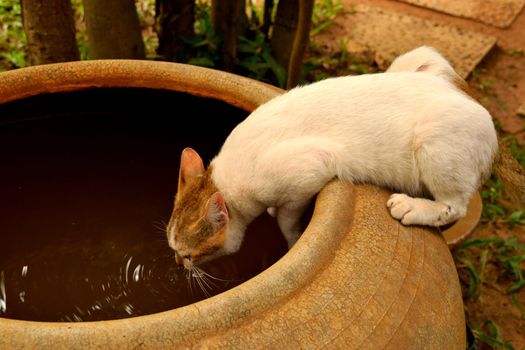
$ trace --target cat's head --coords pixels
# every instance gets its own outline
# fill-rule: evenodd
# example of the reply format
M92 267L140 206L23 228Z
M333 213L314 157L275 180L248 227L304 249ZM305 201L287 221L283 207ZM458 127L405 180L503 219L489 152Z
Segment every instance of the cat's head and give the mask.
M189 269L194 266L229 253L224 246L227 236L229 217L227 208L222 194L218 191L211 178L211 165L206 171L201 158L192 148L187 148L182 151L180 165L178 189L175 199L174 209L167 228L167 233L169 245L173 249L178 263Z

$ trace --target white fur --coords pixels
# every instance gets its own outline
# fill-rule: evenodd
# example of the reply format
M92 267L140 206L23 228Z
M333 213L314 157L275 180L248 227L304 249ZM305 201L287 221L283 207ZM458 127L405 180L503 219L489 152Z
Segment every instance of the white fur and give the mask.
M446 60L431 48L422 47L398 58L387 73L332 78L303 87L296 88L262 105L232 131L213 163L212 179L224 197L230 211L230 225L224 250L228 253L238 250L247 224L269 207L276 215L281 229L291 246L299 236L299 218L308 202L326 183L335 177L350 181L377 184L406 194L394 194L387 203L392 215L404 224L417 224L437 226L451 222L464 215L468 201L490 171L497 148L497 139L491 117L486 109L455 87L449 80L455 73ZM411 197L420 196L429 191L434 200Z
M397 57L387 70L387 72L427 72L437 76L440 76L448 80L452 77L458 76L448 61L433 48L429 46L422 46Z

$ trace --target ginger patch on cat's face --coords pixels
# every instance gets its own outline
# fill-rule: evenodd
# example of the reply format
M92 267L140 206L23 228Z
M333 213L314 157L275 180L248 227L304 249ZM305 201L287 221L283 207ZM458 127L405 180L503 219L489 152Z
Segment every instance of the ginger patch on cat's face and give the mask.
M191 259L197 261L215 253L222 247L226 238L226 229L225 225L220 227L211 222L209 217L210 201L218 191L211 179L211 167L202 176L198 176L191 178L186 178L184 182L179 181L179 189L176 196L173 213L168 226L168 240L173 243L170 243L179 255L191 257Z

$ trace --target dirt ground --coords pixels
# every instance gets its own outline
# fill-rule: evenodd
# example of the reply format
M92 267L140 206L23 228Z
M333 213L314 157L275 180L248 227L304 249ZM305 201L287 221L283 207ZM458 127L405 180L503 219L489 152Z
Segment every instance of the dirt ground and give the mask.
M472 20L460 18L391 0L343 0L345 8L358 4L364 4L381 7L420 17L444 24L495 36L498 40L497 44L467 79L474 97L484 105L494 117L502 135L514 135L522 145L525 144L525 126L523 118L516 113L520 105L525 104L525 57L523 53L525 49L525 9L521 12L509 28L501 29ZM510 282L500 279L500 273L495 266L488 264L484 276L484 280L479 295L465 299L465 310L468 323L472 326L481 327L486 321L491 320L499 327L501 339L510 344L516 349L525 349L525 288L515 295L514 300L505 292ZM519 225L511 230L502 225L479 225L471 237L490 237L497 236L505 239L515 235L521 243L525 242L525 229ZM351 14L342 13L336 19L329 32L322 33L315 39L324 43L338 41L333 46L337 46L341 37L337 35L337 29L351 24ZM460 279L465 282L469 279L464 273L460 273ZM485 344L478 344L480 349L491 348Z

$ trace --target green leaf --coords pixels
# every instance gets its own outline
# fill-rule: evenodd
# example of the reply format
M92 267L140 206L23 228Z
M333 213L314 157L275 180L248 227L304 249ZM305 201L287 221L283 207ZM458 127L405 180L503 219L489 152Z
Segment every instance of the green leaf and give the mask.
M505 217L506 215L506 213L504 209L494 204L489 203L485 205L487 208L489 210L502 217Z
M523 49L519 48L513 48L504 52L508 56L523 56L524 52Z
M333 20L327 20L319 25L315 28L311 30L310 35L310 36L314 36L318 34L321 31L332 24L333 22Z
M204 39L200 36L192 36L188 37L183 37L181 38L183 42L190 45L195 48L204 46L208 44L208 40L206 39Z
M510 294L512 294L516 292L525 286L525 279L523 279L515 283L510 287L507 289L507 293Z
M466 266L469 273L469 284L466 293L465 297L467 298L471 296L479 287L481 282L478 274L474 266L471 261L461 257L460 261Z
M489 251L490 250L486 249L481 252L479 260L479 272L478 272L480 280L481 280L484 273L485 268L488 258Z
M505 264L510 271L512 271L515 280L520 280L523 278L522 271L520 265L521 261L525 261L525 255L521 255L523 256L511 256L507 258L501 259L501 262Z
M514 350L514 347L510 344L504 341L500 338L499 329L494 321L489 320L484 323L488 327L489 333L488 335L482 331L478 329L472 329L474 335L477 339L490 346L494 349L501 349Z
M497 237L493 237L489 238L481 238L471 239L465 240L461 246L460 246L459 250L463 250L468 248L475 247L484 246L495 243L502 243L503 241L501 238Z
M520 223L522 222L524 217L525 217L525 211L515 211L507 218L509 227L512 228L514 228L516 224Z
M25 58L25 52L17 51L13 51L8 53L0 55L2 56L6 59L12 64L16 67L25 67L26 63Z
M268 62L269 66L276 78L279 87L284 87L284 86L286 79L286 71L273 57L269 52L264 52L262 56L266 62Z
M213 61L209 58L205 57L196 57L198 58L193 58L188 61L188 64L190 64L205 67L214 67L215 65Z
M312 24L310 34L310 36L314 36L331 24L332 24L337 14L343 9L343 5L341 0L324 0L320 1L316 1L314 7L312 18Z
M520 313L520 318L523 320L525 320L525 310L515 294L511 294L511 297L512 303Z
M243 41L239 41L237 47L237 51L241 53L256 54L259 49L259 48L256 44L256 43L249 41L245 40Z
M518 242L516 237L510 237L505 243L506 245L511 247L517 250L525 253L525 245L522 244Z

